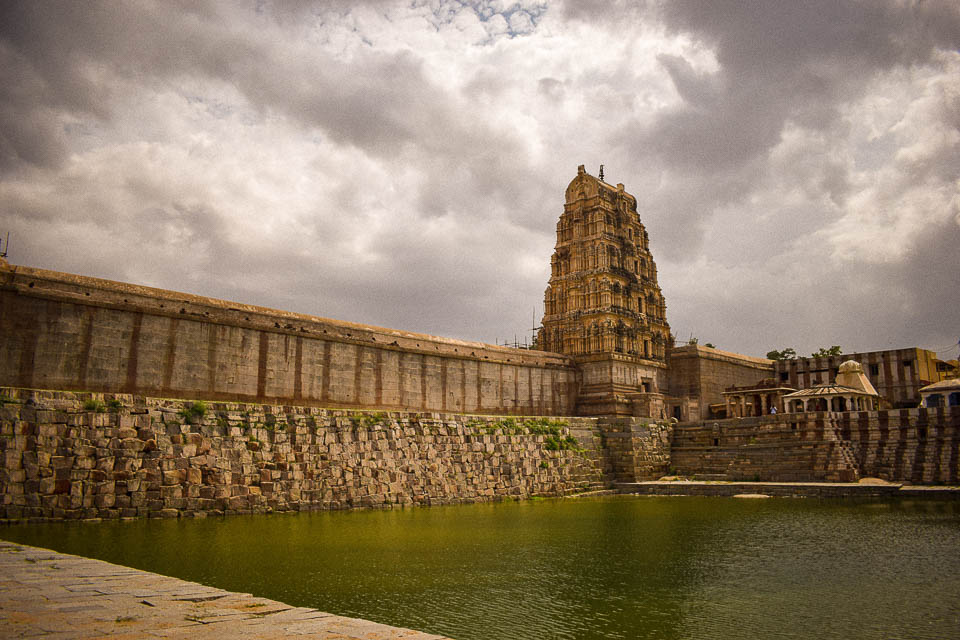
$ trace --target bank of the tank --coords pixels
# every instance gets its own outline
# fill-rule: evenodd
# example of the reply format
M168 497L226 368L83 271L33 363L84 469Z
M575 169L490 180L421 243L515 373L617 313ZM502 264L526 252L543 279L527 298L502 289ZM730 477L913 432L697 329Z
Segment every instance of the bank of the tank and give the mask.
M668 464L669 426L648 425L638 420L571 418L476 416L453 414L350 411L254 404L208 403L143 397L1 388L0 426L3 467L0 477L1 516L8 520L194 516L304 510L446 504L560 495L605 488L614 480L650 479L663 474Z

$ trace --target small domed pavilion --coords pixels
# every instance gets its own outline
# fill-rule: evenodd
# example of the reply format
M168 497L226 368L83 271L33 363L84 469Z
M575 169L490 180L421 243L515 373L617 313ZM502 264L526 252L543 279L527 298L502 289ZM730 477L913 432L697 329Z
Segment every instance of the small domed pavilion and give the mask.
M878 409L879 395L865 374L860 363L853 360L848 360L841 364L834 382L816 385L784 396L784 410L788 413L795 413L807 411L866 411Z

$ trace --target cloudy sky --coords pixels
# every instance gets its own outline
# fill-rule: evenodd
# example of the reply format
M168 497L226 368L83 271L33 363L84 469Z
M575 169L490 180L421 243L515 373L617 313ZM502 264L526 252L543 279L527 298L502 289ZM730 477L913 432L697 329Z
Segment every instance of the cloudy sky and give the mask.
M123 3L11 1L0 4L0 233L11 232L10 262L155 286L357 322L488 342L527 335L535 312L538 323L564 190L580 164L635 193L649 234L674 335L757 356L790 345L802 354L838 343L848 351L921 346L955 358L960 324L960 12L955 1L668 2L437 1L220 2L131 0Z

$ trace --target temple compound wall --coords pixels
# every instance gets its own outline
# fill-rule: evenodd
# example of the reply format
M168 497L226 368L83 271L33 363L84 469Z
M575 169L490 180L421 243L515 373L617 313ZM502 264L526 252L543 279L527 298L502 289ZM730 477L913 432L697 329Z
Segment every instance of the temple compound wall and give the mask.
M573 415L578 378L571 358L564 355L501 347L354 324L134 285L7 264L0 259L0 385L42 389L114 392L174 398L238 401L313 406L518 415Z
M876 477L890 481L914 484L957 484L960 458L960 406L934 409L920 408L863 412L813 412L711 421L698 425L678 425L674 428L671 455L672 466L678 474L716 480L790 482L853 482L865 477Z
M367 507L448 504L559 495L607 488L612 480L632 481L662 477L669 465L670 425L646 424L636 419L524 418L435 413L377 412L221 402L204 403L116 394L71 393L0 387L0 519L15 520L38 518L65 519L196 516Z
M721 406L725 403L723 392L730 387L752 385L773 376L773 361L693 344L672 348L668 356L668 378L671 397L667 400L669 416L681 422L695 422L711 418L710 405Z

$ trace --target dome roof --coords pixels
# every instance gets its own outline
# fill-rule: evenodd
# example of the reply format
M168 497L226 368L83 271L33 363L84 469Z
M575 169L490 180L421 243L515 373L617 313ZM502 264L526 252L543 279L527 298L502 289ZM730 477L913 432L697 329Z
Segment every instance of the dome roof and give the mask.
M838 371L840 373L862 373L863 371L862 365L858 362L854 360L847 360L840 365Z
M864 372L860 363L853 360L847 360L840 365L834 382L838 385L853 388L869 395L878 395L872 384Z
M571 203L581 199L594 197L598 194L600 187L600 180L586 172L583 165L578 166L578 174L569 184L565 193L565 198L567 203Z
M577 175L568 185L565 192L565 202L569 204L580 200L593 198L598 195L612 203L623 200L626 204L626 208L631 212L636 213L637 205L637 200L635 196L625 191L623 183L618 183L615 187L597 177L588 174L583 165L579 165Z

